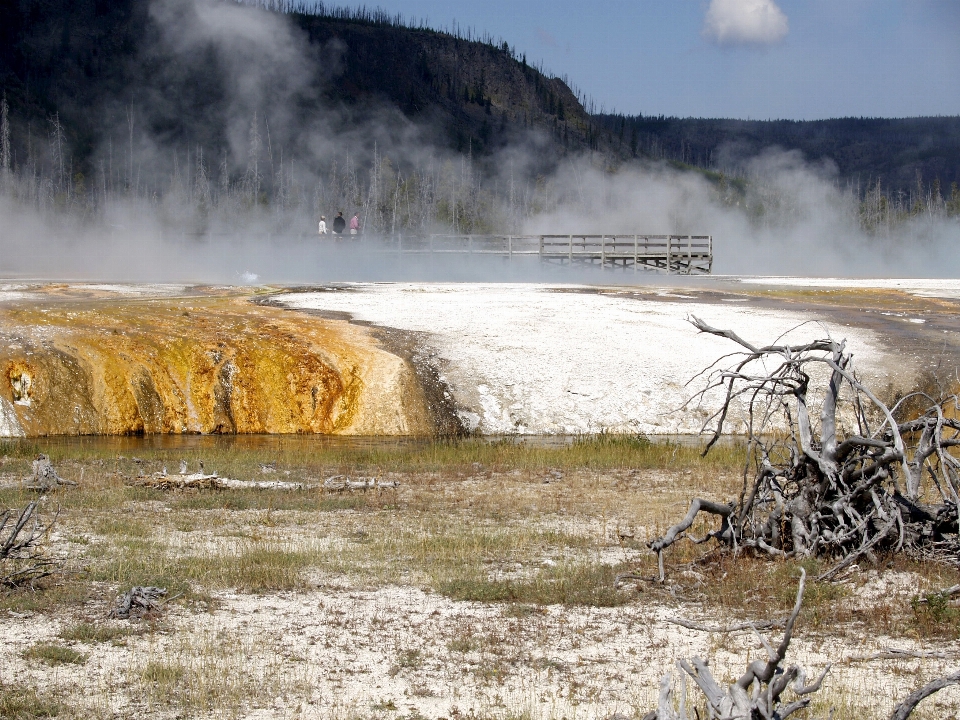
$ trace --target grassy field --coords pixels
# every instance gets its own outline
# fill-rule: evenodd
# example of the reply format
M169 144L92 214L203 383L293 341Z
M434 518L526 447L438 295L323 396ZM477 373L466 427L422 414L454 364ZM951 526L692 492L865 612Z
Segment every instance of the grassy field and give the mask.
M708 547L681 543L667 555L668 583L655 583L656 561L644 544L681 516L693 495L724 501L738 493L745 456L741 445L721 446L703 458L696 446L604 435L556 444L476 440L325 445L289 438L171 448L101 443L9 443L2 448L0 507L20 507L36 496L18 486L36 452L49 452L60 474L79 483L43 500L45 518L59 513L48 551L63 562L63 573L35 586L0 593L0 637L9 649L0 666L0 717L557 717L640 716L655 703L656 682L645 683L691 652L682 633L664 630L663 613L711 618L783 616L793 603L799 565L717 554ZM882 558L879 566L859 568L841 583L810 586L801 622L802 652L815 661L834 644L848 654L866 642L956 648L960 625L955 606L937 601L936 590L960 582L957 571L938 565ZM178 469L180 460L232 478L314 481L336 474L398 480L397 489L335 494L318 489L164 491L132 485L136 474ZM817 704L823 715L833 705L838 719L860 717L941 669L929 661L882 666L884 693L866 693L861 685L877 667L846 661ZM159 612L132 622L107 619L116 597L136 584L166 587L169 601ZM750 637L706 636L697 651L717 654L719 666L740 669L756 644ZM946 717L957 713L956 696L946 694L916 717ZM618 584L621 573L642 578ZM613 698L611 686L629 689Z

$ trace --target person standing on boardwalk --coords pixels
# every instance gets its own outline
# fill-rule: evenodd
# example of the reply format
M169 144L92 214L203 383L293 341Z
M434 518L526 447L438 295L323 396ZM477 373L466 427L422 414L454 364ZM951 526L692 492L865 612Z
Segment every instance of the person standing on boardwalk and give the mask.
M343 216L342 210L337 215L333 222L333 229L334 233L339 235L342 234L346 226L346 222Z
M319 230L319 235L324 235L328 234L328 232L325 220L325 216L321 216L320 219L318 228Z
M350 222L350 235L359 235L360 225L359 214L355 213Z

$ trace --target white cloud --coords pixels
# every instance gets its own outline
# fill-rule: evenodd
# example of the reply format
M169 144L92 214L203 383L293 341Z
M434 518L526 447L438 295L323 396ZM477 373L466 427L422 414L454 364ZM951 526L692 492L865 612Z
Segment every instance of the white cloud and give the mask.
M773 0L711 0L705 19L704 35L722 45L746 44L767 45L776 43L783 39L788 32L788 18Z

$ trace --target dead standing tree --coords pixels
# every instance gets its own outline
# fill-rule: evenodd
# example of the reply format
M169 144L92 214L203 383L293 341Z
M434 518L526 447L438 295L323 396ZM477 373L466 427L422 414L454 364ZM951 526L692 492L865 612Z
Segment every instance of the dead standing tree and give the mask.
M747 467L740 496L728 505L695 498L686 516L649 546L657 553L663 581L663 551L685 535L701 511L720 517L720 527L696 542L715 541L736 552L747 551L779 558L823 558L835 561L817 580L829 579L862 556L872 557L879 552L903 552L957 563L960 558L958 536L960 463L949 450L960 445L960 423L947 413L960 408L956 395L945 401L918 394L910 396L914 408L919 400L922 409L908 418L904 400L890 408L858 380L844 343L825 338L794 347L786 344L757 347L731 331L716 329L695 317L690 320L700 332L726 338L740 346L731 368L707 371L705 388L694 396L695 402L718 390L724 394L722 404L704 423L712 432L705 454L721 436L737 403L744 407L753 472Z

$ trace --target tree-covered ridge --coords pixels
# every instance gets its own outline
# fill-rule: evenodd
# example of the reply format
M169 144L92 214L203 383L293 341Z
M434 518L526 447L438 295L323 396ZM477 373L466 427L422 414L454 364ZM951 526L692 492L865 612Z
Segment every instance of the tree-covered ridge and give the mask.
M0 6L0 86L6 94L11 111L15 163L25 160L31 130L42 135L50 118L58 116L75 162L82 170L99 144L109 141L105 131L123 126L132 107L151 132L168 141L205 145L209 149L225 143L223 115L231 110L228 61L210 44L188 55L172 52L151 0L26 0ZM517 129L537 127L550 131L560 143L578 147L591 137L590 121L578 98L561 79L547 77L511 48L487 38L477 40L407 24L379 12L262 2L272 10L249 7L249 13L282 11L305 40L303 64L314 69L308 91L294 98L300 115L308 115L322 106L342 105L357 113L369 112L379 103L387 103L412 119L428 119L437 129L439 142L479 154L501 145ZM193 3L174 0L163 5L180 7L167 14L195 12Z
M667 159L740 176L749 174L749 160L769 147L800 151L807 162L825 162L834 167L840 184L857 188L862 196L875 190L878 181L889 202L916 192L918 180L931 191L938 180L944 200L949 200L949 188L960 179L960 117L928 117L893 119L875 118L843 118L813 121L712 119L613 115L594 116L619 152L629 156L642 155Z
M960 215L960 117L889 120L842 119L815 122L714 120L597 114L565 80L550 76L505 42L456 28L451 33L376 11L347 9L282 0L22 0L0 5L0 90L5 95L0 154L2 193L47 215L63 211L104 222L114 201L136 201L177 232L204 233L250 227L249 218L277 233L311 227L319 213L360 209L367 229L381 231L517 232L535 215L573 211L577 223L610 222L601 209L612 195L585 191L581 173L593 165L595 190L610 177L671 166L687 179L711 181L695 204L732 207L760 226L810 214L809 202L781 183L771 181L763 157L770 147L794 152L798 164L819 167L836 188L844 220L878 233L916 217ZM644 220L646 231L685 231L690 206L666 219Z

